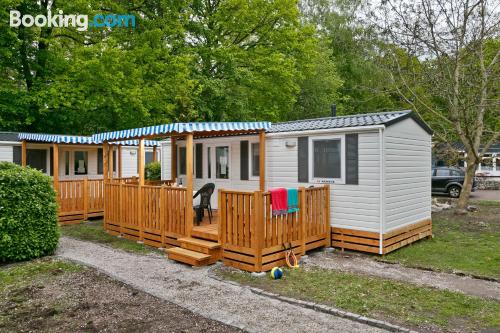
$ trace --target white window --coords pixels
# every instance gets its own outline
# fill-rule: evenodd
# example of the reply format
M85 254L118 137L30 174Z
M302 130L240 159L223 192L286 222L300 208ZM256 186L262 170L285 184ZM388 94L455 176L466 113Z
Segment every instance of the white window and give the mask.
M330 182L343 183L345 178L345 147L344 136L331 136L327 137L315 137L310 139L310 151L309 166L312 182L326 183Z
M88 173L88 152L86 151L75 151L74 154L74 174L77 175L87 175Z
M251 153L250 160L251 165L250 163L251 176L254 177L259 177L260 173L260 147L258 142L256 143L251 143L251 148L250 155Z
M219 146L215 148L216 158L216 178L221 179L229 179L229 147L227 146Z

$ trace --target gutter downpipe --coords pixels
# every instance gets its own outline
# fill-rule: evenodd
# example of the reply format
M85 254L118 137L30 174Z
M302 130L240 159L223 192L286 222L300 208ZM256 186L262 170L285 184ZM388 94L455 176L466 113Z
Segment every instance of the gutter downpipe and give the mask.
M384 191L385 183L385 157L384 152L385 154L384 139L384 128L379 128L379 143L380 165L380 176L379 203L380 204L379 211L380 218L379 229L379 254L382 255L383 253L383 239L385 219L385 189Z

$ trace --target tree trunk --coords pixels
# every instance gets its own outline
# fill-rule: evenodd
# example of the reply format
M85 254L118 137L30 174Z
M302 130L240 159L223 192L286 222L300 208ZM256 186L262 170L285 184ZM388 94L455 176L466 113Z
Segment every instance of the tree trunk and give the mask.
M463 186L457 205L457 213L466 213L470 195L471 192L477 166L477 162L474 156L467 158L467 164ZM472 156L469 153L468 156Z

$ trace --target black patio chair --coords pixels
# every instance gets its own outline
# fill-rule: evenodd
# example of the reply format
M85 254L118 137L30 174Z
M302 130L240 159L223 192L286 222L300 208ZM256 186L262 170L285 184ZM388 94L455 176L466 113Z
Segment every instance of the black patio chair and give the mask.
M215 185L214 183L207 183L200 188L193 197L193 199L200 195L200 201L199 205L194 206L193 208L196 212L197 219L198 225L202 221L204 214L204 209L207 209L209 217L209 221L211 225L211 219L213 215L212 213L211 202L210 204L212 194L214 193Z

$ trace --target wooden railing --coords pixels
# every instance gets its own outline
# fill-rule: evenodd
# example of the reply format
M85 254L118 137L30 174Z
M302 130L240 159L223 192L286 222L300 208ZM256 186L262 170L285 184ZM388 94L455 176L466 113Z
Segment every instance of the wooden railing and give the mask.
M58 181L56 190L57 194L57 199L59 206L59 221L62 223L71 223L80 222L87 219L89 217L102 215L104 211L104 184L102 179L80 179L78 180L64 180Z
M272 214L271 196L268 192L251 192L219 190L219 209L220 213L219 232L219 238L224 251L223 257L226 264L249 271L265 271L273 267L285 264L285 246L291 247L298 256L302 255L307 251L319 247L329 245L330 211L330 190L329 185L315 188L299 188L299 208L297 212L274 216Z
M178 245L177 238L187 235L185 219L186 213L186 189L182 188L166 186L153 186L149 185L141 186L137 184L112 181L105 184L105 209L104 226L111 234L118 235L156 247L164 247L168 245Z
M127 177L115 178L109 179L109 182L113 183L117 183L134 184L136 185L140 183L138 177L133 176L135 177ZM171 186L173 185L174 181L169 179L170 180L145 180L145 185L160 186L162 185Z

